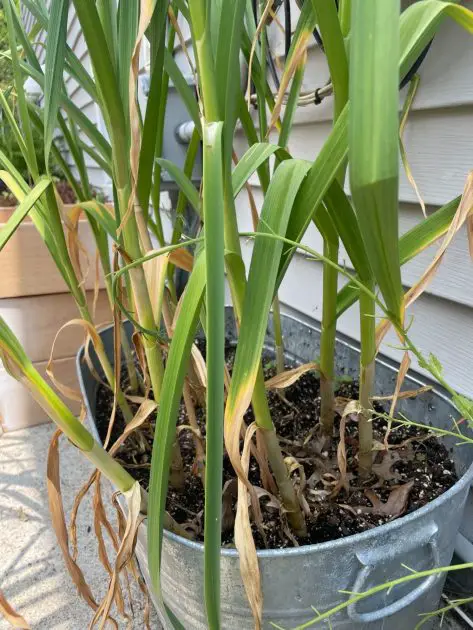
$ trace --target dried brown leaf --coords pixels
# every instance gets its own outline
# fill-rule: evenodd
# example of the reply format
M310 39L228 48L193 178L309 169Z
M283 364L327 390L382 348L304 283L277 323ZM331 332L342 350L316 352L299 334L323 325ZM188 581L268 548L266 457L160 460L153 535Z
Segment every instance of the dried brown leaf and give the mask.
M409 307L428 287L440 265L447 250L454 237L462 226L467 222L469 223L472 219L471 214L473 210L473 171L467 177L461 200L447 232L433 260L428 266L420 278L406 293L404 297L404 304L405 308ZM387 320L383 320L377 328L376 335L377 348L387 332L392 324ZM470 255L471 253L471 246L472 240L470 240Z
M54 360L54 354L55 344L61 332L70 326L79 326L83 328L86 334L92 341L93 345L97 347L101 342L100 338L94 325L83 319L76 318L70 320L60 327L55 336L51 349L49 360L46 368L46 372L57 389L66 397L72 400L82 402L82 395L79 391L63 384L55 377L53 368Z
M80 505L83 499L87 494L89 490L94 483L96 477L99 473L96 469L79 491L74 500L74 501L71 513L69 529L70 542L72 550L72 557L74 562L76 562L78 554L77 539L77 518Z
M140 406L132 420L127 424L123 433L115 442L109 451L111 456L115 455L119 448L130 434L137 430L148 418L152 412L156 410L157 404L154 400L146 399Z
M149 295L155 322L159 325L161 321L162 304L164 295L164 288L169 260L169 254L164 254L155 257L143 263L143 268L148 288ZM158 250L151 250L147 253L152 253Z
M19 628L25 630L30 630L30 626L22 616L14 610L5 597L2 591L0 589L0 613L4 618L11 626L15 628Z
M278 120L287 90L288 86L298 67L301 67L305 65L307 57L307 44L311 33L307 30L301 35L297 49L294 52L288 65L287 65L281 78L280 85L273 110L266 137L268 137L270 132Z
M337 447L337 461L340 474L339 480L332 492L332 496L336 496L342 488L349 492L349 481L347 473L347 464L345 440L345 431L347 419L352 416L357 416L364 411L358 400L349 400L345 406L342 415L340 423L340 438Z
M107 593L103 601L98 608L91 623L91 627L94 627L95 623L100 622L99 629L103 630L108 619L112 604L116 597L116 592L119 585L119 577L121 573L127 566L132 561L136 542L136 537L138 528L144 517L141 513L141 489L139 483L135 482L130 490L124 493L127 504L127 508L128 512L124 531L119 533L123 535L121 542L116 558Z
M94 529L98 544L99 559L102 564L109 575L112 576L113 570L109 560L102 531L102 526L106 530L112 542L114 548L117 553L119 546L118 539L108 518L103 503L101 489L101 475L98 473L95 480L95 491L93 503L94 515ZM119 582L115 595L115 600L118 612L123 618L128 618L125 608L124 601Z
M407 399L416 397L428 391L432 390L432 386L426 385L414 390L406 390L398 392L397 396L397 400ZM394 394L387 396L374 396L369 399L372 401L390 401L394 399Z
M84 245L79 236L79 222L82 212L82 208L76 206L67 212L65 210L60 196L56 194L61 215L67 230L67 245L69 254L74 271L79 281L80 285L84 284L89 272L90 265L87 248ZM84 255L87 265L85 273L82 272L80 253Z
M194 259L192 255L188 250L183 247L173 250L169 255L169 261L176 266L190 273L193 269Z
M48 453L47 466L47 482L48 500L52 524L69 573L81 596L93 610L97 610L98 606L80 568L71 555L69 549L69 540L62 500L60 481L59 438L62 432L58 429L52 437Z
M385 481L397 480L400 478L400 474L394 471L392 471L392 467L402 458L397 451L389 450L388 451L384 450L383 453L381 462L378 464L374 464L372 468L373 472L381 479Z
M415 75L411 80L409 90L404 105L399 128L400 148L401 157L406 175L416 195L422 210L424 217L427 217L425 205L411 170L404 144L404 132L410 110L418 88L419 82L419 75Z
M407 483L399 486L392 490L386 503L382 502L372 489L365 490L365 494L372 504L373 508L370 511L376 514L397 518L405 512L407 505L409 494L415 482L411 481Z
M283 372L276 375L265 382L265 386L267 390L278 389L284 389L295 383L302 375L312 370L318 370L319 368L318 363L311 362Z
M262 434L261 430L257 430L256 439L256 453L254 454L259 466L262 485L265 489L274 494L278 493L277 485L270 470L269 466L267 450L264 438Z
M249 110L251 102L251 94L252 72L252 66L258 40L259 37L263 29L272 8L273 0L267 0L266 5L262 13L253 39L251 48L250 53L248 65L248 78L246 96L247 104Z
M253 537L250 524L248 501L248 485L238 477L238 496L237 511L235 521L235 544L239 554L240 571L250 607L254 618L255 630L260 630L262 625L262 608L263 604L260 573L255 543ZM256 430L256 426L253 422L248 428L245 438L241 460L241 467L246 478L248 473L250 453L250 446L252 437Z

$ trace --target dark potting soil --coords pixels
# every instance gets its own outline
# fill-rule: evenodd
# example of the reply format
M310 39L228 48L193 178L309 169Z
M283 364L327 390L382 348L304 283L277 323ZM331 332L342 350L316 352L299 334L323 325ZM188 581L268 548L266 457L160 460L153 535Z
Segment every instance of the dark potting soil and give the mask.
M345 431L345 454L336 451L340 436L340 419L348 400L357 400L358 384L351 381L339 381L336 387L336 412L334 438L330 440L322 435L318 424L320 411L319 379L316 373L307 372L292 385L280 392L268 391L271 414L286 461L293 470L291 474L306 516L308 534L307 538L296 538L290 530L278 496L262 488L259 466L254 457L250 459L249 480L256 487L263 518L263 528L252 525L257 548L281 548L329 541L365 531L420 508L450 488L458 479L453 462L445 446L426 429L393 423L385 445L388 426L385 418L375 417L372 422L375 449L373 471L368 480L358 476L358 431L356 415L348 416ZM183 428L178 434L184 469L183 487L168 487L167 510L176 522L182 525L193 539L203 541L204 492L195 456L194 437L190 430ZM145 440L130 436L119 449L116 457L144 487L148 490L155 415L139 429ZM237 490L236 476L226 453L224 459L222 545L232 547ZM97 399L96 420L100 436L105 439L113 402L112 391L100 385ZM112 442L122 434L125 424L118 409L112 433ZM196 405L196 415L201 432L205 437L205 410ZM264 362L265 379L275 376L274 363L268 357ZM181 404L177 426L189 426L185 406ZM346 463L345 484L341 484L340 464ZM247 425L254 420L251 407L244 417ZM230 372L233 359L233 349L229 348L227 355ZM375 412L385 411L380 403L375 403ZM123 385L127 377L123 373Z

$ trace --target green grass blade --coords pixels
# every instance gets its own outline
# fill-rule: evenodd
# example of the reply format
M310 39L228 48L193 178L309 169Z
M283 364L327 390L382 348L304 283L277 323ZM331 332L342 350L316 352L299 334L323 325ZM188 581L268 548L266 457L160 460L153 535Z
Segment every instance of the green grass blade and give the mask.
M66 70L94 100L98 100L97 92L95 84L92 78L70 47L66 43ZM44 3L40 3L33 0L24 0L22 3L34 16L36 20L36 26L41 30L48 31L49 13ZM26 44L24 30L19 20L18 21L17 32L29 63L37 70L42 73L41 67L37 58L36 54L30 44ZM18 34L22 31L23 35Z
M312 0L312 5L316 15L318 24L320 29L328 64L334 93L334 120L336 120L343 109L348 99L348 63L343 36L338 16L337 9L335 2L323 0Z
M237 196L253 173L275 153L277 158L281 161L291 158L290 154L284 149L277 145L266 143L256 143L251 146L240 159L238 163L235 167L232 173L232 179L233 193L235 197Z
M32 130L28 114L27 100L25 95L23 78L18 54L12 54L11 57L13 74L16 92L19 119L21 124L25 150L24 157L33 178L38 176L38 167L33 139ZM5 0L3 3L3 9L7 24L8 39L10 50L16 53L17 49L16 36L13 16L16 12L16 7L11 0Z
M402 235L399 242L400 262L403 265L410 261L422 251L434 243L446 233L457 210L461 197L457 197L446 205L440 208L428 217ZM337 298L337 317L344 313L347 309L357 301L359 296L359 289L348 282L339 292Z
M218 42L215 57L215 80L218 92L219 105L221 120L225 120L223 143L228 167L231 160L231 149L233 142L233 137L238 111L238 93L241 89L240 82L236 79L240 74L240 61L239 56L240 52L241 34L244 27L244 17L246 0L234 0L230 3L222 2L225 9L221 10L218 31Z
M91 199L92 195L89 179L87 166L85 162L84 153L82 149L74 120L66 121L61 111L58 111L58 120L60 128L69 151L74 161L77 171L79 175L83 191L79 198L81 200Z
M3 92L0 89L0 106L5 115L7 121L23 156L28 165L28 149L16 119L12 110Z
M169 82L167 75L163 76L163 71L166 25L166 3L158 3L153 16L151 25L153 34L152 39L151 53L153 57L150 66L150 87L147 99L139 160L137 188L137 195L142 209L147 216L151 191L155 153L160 156L162 148L158 144L158 138L161 139L163 134L164 115L167 98L167 87L163 91L163 81Z
M88 137L95 148L100 151L104 160L111 162L111 148L110 144L103 134L99 131L97 127L63 92L61 95L60 104L70 118L74 120L84 133ZM28 64L20 62L21 70L28 76L32 77L44 90L44 74L36 70Z
M104 231L117 243L121 243L117 235L115 219L105 205L96 200L91 200L76 204L80 207L95 221L99 224Z
M118 55L117 21L117 12L115 0L97 0L97 9L105 36L106 41L112 61L117 59Z
M45 164L49 165L49 155L57 122L57 117L59 108L60 94L63 87L63 73L65 58L67 31L67 23L69 8L69 0L52 0L50 7L50 15L46 43L44 98L44 144Z
M329 187L336 177L342 164L346 158L348 150L347 141L347 131L348 107L345 108L335 124L330 134L312 165L308 174L297 195L287 231L287 239L299 242L302 238L314 214L321 203ZM291 247L285 243L278 274L278 285L281 282L294 251Z
M286 147L288 146L290 134L297 109L304 76L305 66L304 57L296 70L291 85L289 89L289 93L282 120L281 129L278 140L278 144L282 147Z
M65 158L54 142L51 144L51 150L52 156L55 161L71 186L78 200L82 200L84 197L84 193L74 176ZM32 123L35 129L43 135L44 130L44 126L42 118L36 110L35 106L32 102L28 102L29 110Z
M99 153L91 146L79 139L78 145L81 151L88 154L107 175L111 178L112 176L112 168L110 163L104 159L102 155Z
M372 274L362 239L356 215L350 201L338 181L334 180L327 192L324 198L325 205L354 267L361 278L370 278Z
M402 289L400 271L398 241L398 192L399 170L398 109L399 14L400 8L399 0L353 0L350 54L350 175L351 191L364 244L373 274L389 309L398 321L402 321Z
M161 596L160 578L161 556L165 509L172 447L175 437L178 411L189 358L200 314L200 308L205 288L206 269L205 256L200 255L197 259L189 279L183 299L181 310L172 339L167 360L153 446L150 480L148 514L148 558L151 580L156 593Z
M206 284L206 353L207 375L206 408L206 465L205 488L204 561L204 589L208 626L217 629L221 627L220 618L220 568L223 448L224 377L225 355L225 323L224 220L222 150L223 123L210 123L204 126L203 211L205 228Z
M179 193L176 208L176 218L174 223L171 241L172 244L179 242L181 238L184 226L184 214L187 202L187 198L181 187ZM196 128L194 130L192 137L188 147L183 172L189 180L194 167L195 161L200 144L200 137ZM169 274L173 273L174 265L169 265Z
M282 241L256 237L253 251L244 301L239 338L225 414L226 427L231 426L239 414L243 414L250 403L258 371L267 323L269 313L276 289L276 281L283 245ZM290 159L280 164L274 174L265 198L257 231L262 234L268 233L285 236L296 196L309 167L309 163Z
M163 158L156 158L156 160L163 169L167 171L178 185L180 189L194 209L200 214L200 200L199 193L187 175L177 166L172 162Z
M13 212L12 214L0 231L0 252L21 223L47 188L51 183L50 178L41 178L36 185L26 196Z
M175 61L170 52L166 49L164 52L164 68L185 104L191 118L199 130L199 134L202 135L199 107L192 88L188 84L181 71Z
M434 36L444 18L448 16L455 20L458 24L471 33L473 29L473 12L455 3L438 0L425 0L414 3L405 10L401 16L400 45L401 49L400 66L400 75L403 79L422 51Z
M82 29L88 49L102 106L102 111L114 149L115 163L114 172L118 189L124 189L129 183L129 147L126 121L120 88L112 59L107 46L104 46L105 37L94 0L74 0L74 4Z
M118 80L125 119L128 120L129 116L129 83L131 62L135 41L137 36L140 2L129 2L129 0L119 0L118 7Z

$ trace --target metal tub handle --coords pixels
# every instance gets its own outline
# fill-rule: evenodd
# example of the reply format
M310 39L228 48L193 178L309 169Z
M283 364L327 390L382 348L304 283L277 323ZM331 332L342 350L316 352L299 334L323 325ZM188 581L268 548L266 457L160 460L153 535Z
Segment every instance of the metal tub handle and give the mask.
M390 550L382 547L364 554L357 554L360 561L364 566L359 570L352 590L354 594L365 591L364 585L370 574L379 565L389 560L394 560L397 556L410 551L423 545L428 545L432 558L432 568L440 566L440 558L437 537L438 529L436 525L432 523L428 526L423 528L415 534L404 547L393 553L392 546ZM427 577L411 591L396 601L386 606L369 612L359 613L356 609L356 601L347 607L347 614L351 620L362 623L368 623L382 619L398 612L412 603L432 588L441 577L441 574L434 574Z

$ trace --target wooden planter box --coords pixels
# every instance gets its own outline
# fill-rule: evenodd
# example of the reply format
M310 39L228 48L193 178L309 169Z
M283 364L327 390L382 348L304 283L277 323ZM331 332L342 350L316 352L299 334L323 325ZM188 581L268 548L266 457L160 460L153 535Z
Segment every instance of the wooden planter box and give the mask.
M76 305L70 294L47 249L32 222L26 219L2 251L0 257L0 313L19 339L37 369L48 379L45 373L53 342L59 328L72 319L79 317ZM31 397L25 388L16 381L0 365L0 426L3 431L11 431L48 421L46 414ZM85 337L81 326L71 326L62 331L55 345L54 360L54 372L59 381L70 387L78 388L75 367L75 353ZM92 307L95 278L95 249L94 240L86 219L79 221L79 235L87 251L90 269L85 285L88 301ZM100 289L95 321L99 324L111 321L111 314L102 276L99 282ZM11 215L13 208L0 208L0 227ZM75 413L79 412L79 404L73 401L65 401ZM85 254L82 261L83 269L87 269L87 260Z

